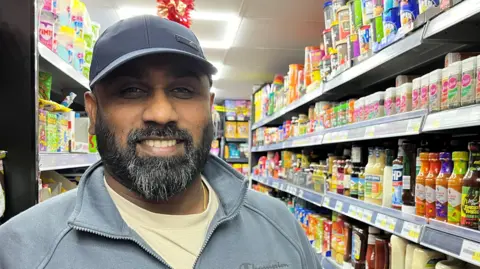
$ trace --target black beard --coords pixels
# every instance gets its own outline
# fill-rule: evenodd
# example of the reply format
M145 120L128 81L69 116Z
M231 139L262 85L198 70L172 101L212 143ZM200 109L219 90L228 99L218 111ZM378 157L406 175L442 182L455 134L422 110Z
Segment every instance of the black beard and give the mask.
M178 128L175 123L169 123L165 125L149 124L144 128L131 130L128 136L126 148L119 145L114 133L110 128L101 113L97 113L95 129L96 133L98 150L106 169L117 181L143 198L150 201L166 201L173 196L182 192L200 175L208 158L213 138L213 126L211 118L203 130L200 146L195 147L192 137L188 131ZM182 140L185 147L185 154L181 156L163 157L141 157L136 155L136 145L144 138L149 136L170 137Z

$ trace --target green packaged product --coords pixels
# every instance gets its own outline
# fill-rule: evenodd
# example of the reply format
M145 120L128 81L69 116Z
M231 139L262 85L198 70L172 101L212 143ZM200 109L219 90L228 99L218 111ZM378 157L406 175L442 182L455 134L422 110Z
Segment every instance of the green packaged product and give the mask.
M86 50L85 48L85 52L84 59L86 64L91 65L93 54L93 50L89 48L87 48Z
M40 71L39 74L39 96L41 99L50 100L52 84L52 75L49 73Z

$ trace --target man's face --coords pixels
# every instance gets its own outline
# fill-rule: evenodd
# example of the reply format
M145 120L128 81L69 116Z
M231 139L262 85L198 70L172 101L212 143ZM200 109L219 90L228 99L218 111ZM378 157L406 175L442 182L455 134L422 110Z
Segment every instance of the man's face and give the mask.
M162 56L147 56L125 64L95 86L94 92L85 94L86 108L91 121L90 134L96 134L98 149L107 170L115 179L147 200L163 201L181 192L201 173L208 156L213 135L210 109L214 97L209 92L210 84L207 76L196 70L192 63L180 56L164 55Z

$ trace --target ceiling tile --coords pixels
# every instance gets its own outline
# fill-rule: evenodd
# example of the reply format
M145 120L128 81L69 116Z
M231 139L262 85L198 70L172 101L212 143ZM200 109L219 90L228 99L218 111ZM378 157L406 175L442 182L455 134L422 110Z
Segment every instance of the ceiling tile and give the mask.
M199 11L208 12L229 12L238 13L240 10L243 0L196 0L195 3L195 9Z
M287 0L245 0L244 6L242 12L242 16L249 18L272 18L281 19L289 22L298 21L312 21L323 22L323 8L321 0L303 0L299 1Z
M194 20L191 25L191 29L195 34L200 41L204 40L211 41L219 41L223 40L228 29L228 22L222 21L212 21L198 20Z

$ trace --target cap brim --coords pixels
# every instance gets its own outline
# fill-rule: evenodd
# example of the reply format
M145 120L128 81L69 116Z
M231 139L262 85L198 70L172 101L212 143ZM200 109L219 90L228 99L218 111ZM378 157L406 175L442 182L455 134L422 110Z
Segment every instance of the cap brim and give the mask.
M90 88L92 88L94 84L104 78L114 70L126 63L132 60L139 58L143 56L154 54L176 54L185 56L189 57L197 62L202 70L205 70L205 73L209 75L213 75L217 73L217 68L205 59L196 55L183 51L174 49L158 48L148 48L134 51L124 55L111 63L106 67L99 73L90 81Z

